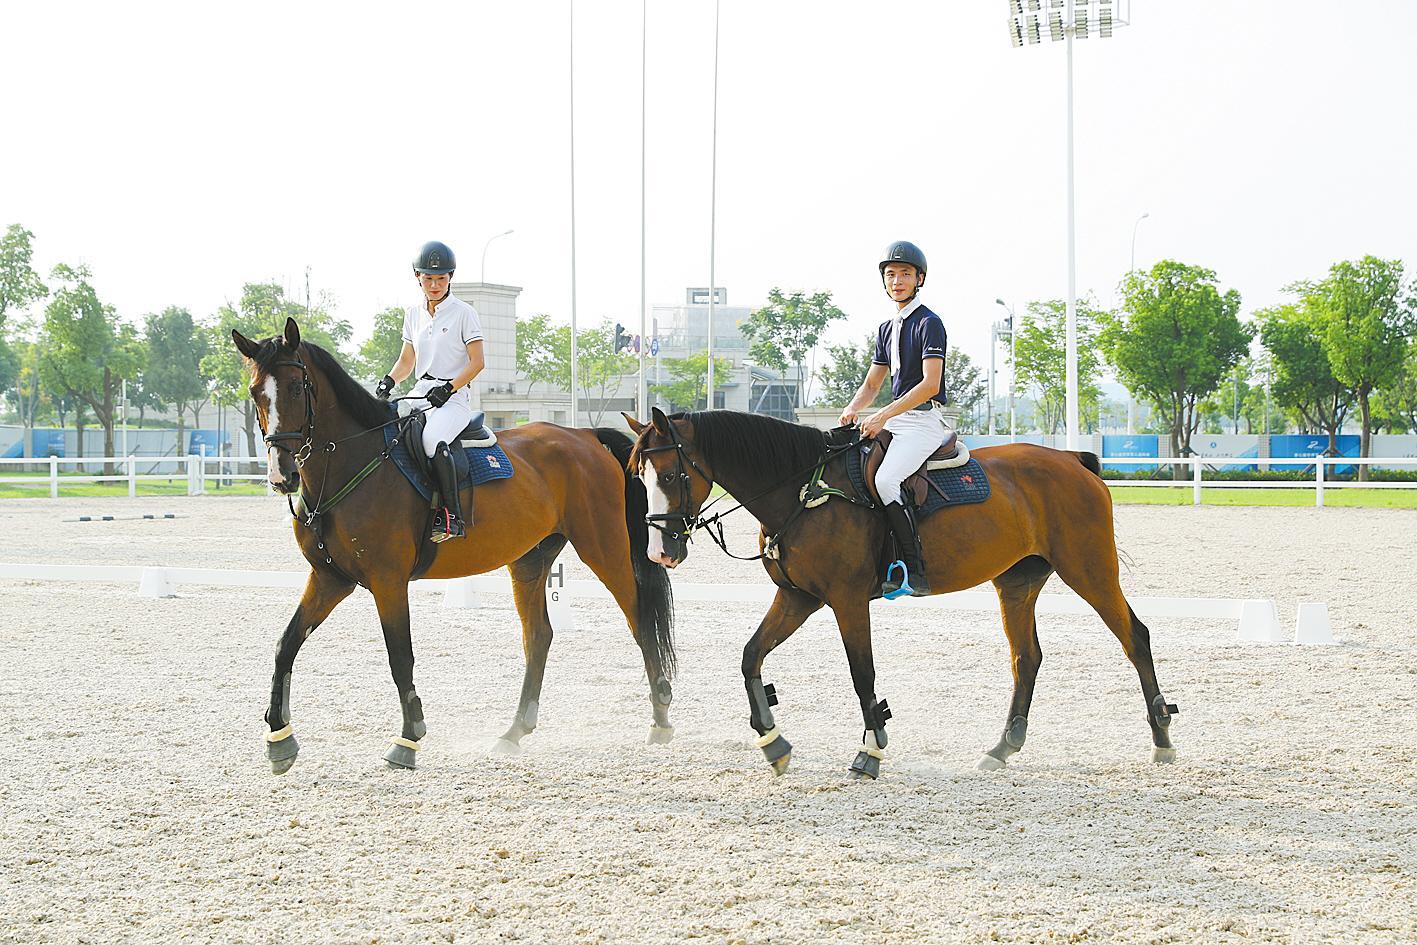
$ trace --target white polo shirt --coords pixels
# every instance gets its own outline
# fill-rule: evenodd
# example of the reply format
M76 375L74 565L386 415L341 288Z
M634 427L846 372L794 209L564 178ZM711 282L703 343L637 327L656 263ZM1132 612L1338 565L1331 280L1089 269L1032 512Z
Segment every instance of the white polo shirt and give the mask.
M416 355L414 374L415 379L428 375L445 380L454 379L469 363L466 346L469 342L483 339L483 334L478 314L474 307L451 295L438 304L433 315L428 314L425 301L406 307L402 335L403 340L413 345Z

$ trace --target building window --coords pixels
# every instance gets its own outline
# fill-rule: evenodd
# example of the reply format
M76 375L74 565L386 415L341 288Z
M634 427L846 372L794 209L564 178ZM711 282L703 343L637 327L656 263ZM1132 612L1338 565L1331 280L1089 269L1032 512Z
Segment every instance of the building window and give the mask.
M754 383L751 388L750 401L752 412L758 413L789 421L795 421L795 389L779 383Z

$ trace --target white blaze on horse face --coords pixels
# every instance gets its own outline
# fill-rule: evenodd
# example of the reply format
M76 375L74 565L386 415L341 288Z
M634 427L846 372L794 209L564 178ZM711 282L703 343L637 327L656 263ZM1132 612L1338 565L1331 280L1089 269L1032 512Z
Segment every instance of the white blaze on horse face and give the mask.
M650 514L665 514L668 510L668 497L660 487L653 464L645 460L641 475L647 494ZM654 562L668 565L671 559L665 554L662 532L652 524L649 529L647 555Z
M277 402L277 381L273 374L267 377L263 386L263 391L267 401L267 429L269 433L279 432L279 420ZM273 446L268 446L268 481L274 485L279 485L284 481L284 477L280 470L277 449Z

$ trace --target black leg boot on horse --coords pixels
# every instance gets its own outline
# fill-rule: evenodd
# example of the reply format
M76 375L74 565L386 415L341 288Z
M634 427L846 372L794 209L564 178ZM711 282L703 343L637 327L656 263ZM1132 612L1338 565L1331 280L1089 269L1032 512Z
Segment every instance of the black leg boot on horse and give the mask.
M890 565L881 587L882 596L888 600L901 596L925 597L931 594L925 572L922 550L913 513L898 501L884 504L887 521L894 535L900 559Z
M448 444L439 442L433 458L433 463L443 507L435 516L432 528L431 540L436 543L465 536L465 526L461 511L456 469Z

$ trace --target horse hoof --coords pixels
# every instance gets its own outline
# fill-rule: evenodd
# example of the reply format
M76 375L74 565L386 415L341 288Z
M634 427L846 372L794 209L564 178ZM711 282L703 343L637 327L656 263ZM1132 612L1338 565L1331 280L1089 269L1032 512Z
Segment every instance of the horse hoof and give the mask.
M790 751L774 759L770 760L770 764L776 777L784 775L788 769L791 757Z
M869 779L875 780L879 777L880 759L873 756L865 751L860 751L849 768L851 778L855 780Z
M1176 758L1176 750L1172 747L1153 747L1152 757L1153 763L1166 764L1174 763Z
M295 737L292 733L276 741L266 741L266 755L271 767L272 773L276 775L282 775L290 770L298 754L299 747Z
M646 744L655 745L669 744L672 739L674 731L673 726L665 726L651 725Z
M1004 761L997 758L992 755L987 754L982 757L977 766L977 769L983 771L993 771L1002 770L1007 765Z
M512 756L519 755L522 751L521 746L517 743L505 738L499 738L494 744L491 749L491 753L495 756Z
M412 770L416 768L416 743L409 745L405 739L396 739L385 753L383 757L390 767L400 769Z

